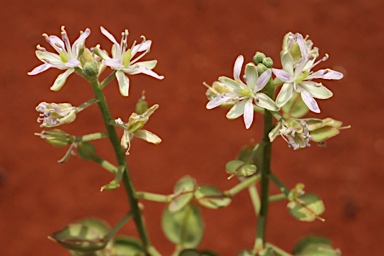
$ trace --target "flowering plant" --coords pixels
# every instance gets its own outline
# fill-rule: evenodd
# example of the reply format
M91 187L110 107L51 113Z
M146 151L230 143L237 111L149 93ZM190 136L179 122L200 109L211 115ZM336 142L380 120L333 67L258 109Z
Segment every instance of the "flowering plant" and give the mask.
M111 55L98 45L92 48L86 48L85 41L90 34L89 28L80 33L80 37L71 45L63 26L61 37L42 35L57 53L51 53L41 46L37 46L36 56L44 63L33 69L28 75L36 75L52 67L65 71L54 82L50 90L59 91L73 72L84 78L93 89L93 97L77 107L69 103L53 103L41 102L36 108L41 126L48 129L36 134L54 146L69 148L60 162L68 161L72 155L95 162L115 176L113 180L101 187L101 191L117 189L123 185L127 194L130 209L115 226L111 227L99 219L89 218L73 223L52 234L51 239L67 249L73 256L102 256L161 255L151 242L144 220L140 200L162 202L166 204L161 220L164 234L176 246L173 255L190 256L218 256L214 251L198 248L204 233L204 222L199 207L218 209L229 205L233 197L245 189L249 190L257 219L254 244L246 248L239 248L241 256L254 255L308 256L313 255L335 256L341 254L327 239L320 237L306 237L295 246L292 254L267 241L265 237L269 203L286 199L288 212L297 220L308 222L323 219L324 205L319 196L305 192L303 184L298 184L289 190L271 169L271 154L272 142L280 135L292 149L297 150L309 147L311 140L324 147L326 141L348 127L329 117L323 119L304 117L310 111L317 113L321 112L315 99L329 99L333 93L315 79L339 80L343 77L342 73L329 69L311 70L319 63L327 59L328 55L317 61L319 51L308 38L298 34L289 33L284 37L281 55L282 69L275 68L272 59L259 52L245 65L243 78L241 76L244 60L241 54L235 61L232 78L223 76L208 86L206 108L230 107L226 118L233 119L243 116L246 129L250 129L256 112L263 116L264 127L262 140L241 150L237 158L227 162L225 169L230 178L237 177L238 185L224 191L212 185L199 184L190 176L183 177L176 183L172 193L167 195L136 191L126 160L134 138L138 138L153 144L160 144L161 138L143 128L160 105L156 104L149 107L144 95L138 100L135 111L129 117L127 122L112 116L102 90L115 78L122 96L129 96L130 75L145 74L160 80L164 77L154 72L157 60L141 61L149 51L152 43L143 36L140 44L134 43L128 48L128 30L123 31L120 44L103 26L100 31L113 43ZM78 136L69 134L55 127L76 121L78 113L97 103L105 126L105 131ZM98 155L92 141L107 138L113 146L117 164L112 164ZM132 218L140 237L116 236L120 228ZM280 190L281 194L271 195L268 187L272 181ZM100 76L109 66L111 73L100 82ZM122 129L122 138L118 136L117 129Z

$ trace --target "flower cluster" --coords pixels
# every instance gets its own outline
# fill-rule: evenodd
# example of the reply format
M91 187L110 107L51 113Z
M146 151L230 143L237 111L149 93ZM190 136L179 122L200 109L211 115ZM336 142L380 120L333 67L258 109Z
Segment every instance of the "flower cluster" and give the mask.
M153 77L157 79L162 79L165 77L156 74L153 70L158 62L156 60L146 61L138 61L150 51L151 41L142 37L142 42L137 45L135 41L129 49L127 44L128 30L123 31L120 45L116 40L105 28L101 27L101 32L113 43L112 50L112 59L106 51L100 49L99 45L92 49L92 54L95 54L99 57L94 59L100 62L98 66L108 66L116 72L115 75L118 81L120 92L123 96L128 96L129 88L129 78L124 74L133 75L142 73ZM89 58L89 49L85 48L85 41L91 32L88 28L84 31L76 41L71 46L67 33L62 26L61 38L54 36L43 35L46 41L54 48L57 53L53 53L49 52L38 44L36 54L37 58L43 62L43 64L35 68L27 74L31 75L36 75L50 68L55 68L66 71L58 76L50 90L56 91L60 90L63 86L68 78L73 72L77 71L81 72L84 68L84 62L82 62L83 54L87 54L86 58ZM138 56L135 56L139 53L142 53Z

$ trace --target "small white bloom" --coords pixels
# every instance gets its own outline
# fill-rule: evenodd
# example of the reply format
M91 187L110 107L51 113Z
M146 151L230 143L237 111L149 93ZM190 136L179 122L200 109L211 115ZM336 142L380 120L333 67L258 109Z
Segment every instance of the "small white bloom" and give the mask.
M286 104L293 95L293 92L300 93L303 100L310 110L316 113L320 113L320 110L315 99L327 99L333 96L332 92L320 83L317 83L311 80L319 78L331 80L338 80L344 77L342 73L329 69L324 69L314 72L310 70L321 62L328 59L328 54L324 57L316 62L315 61L318 56L317 48L312 48L312 42L303 38L304 37L300 34L290 35L292 39L286 39L286 43L284 44L281 58L283 69L273 69L273 72L277 78L284 82L284 83L276 99L276 103L279 108ZM299 49L299 54L295 54L295 47Z
M226 77L220 77L219 82L228 89L223 92L209 101L206 106L207 109L211 109L227 103L232 103L233 106L226 115L228 119L234 119L243 115L245 125L247 129L251 126L254 116L254 110L253 103L263 108L274 111L278 110L273 100L269 98L266 94L259 92L265 87L271 76L271 70L269 69L260 75L260 78L258 75L256 66L252 63L247 63L245 70L245 84L240 78L241 71L244 60L243 56L239 55L235 62L233 72L234 80Z
M36 54L37 58L45 63L35 68L30 72L28 72L28 75L35 75L45 71L50 68L56 68L62 70L66 70L65 72L59 75L50 89L54 91L57 91L61 89L69 75L73 73L76 67L81 68L79 59L79 54L82 47L84 47L84 43L86 39L90 34L90 30L87 28L73 44L71 47L69 39L63 25L61 35L62 39L54 35L50 36L43 34L43 36L48 43L55 49L58 54L49 52L44 48L39 45L37 47Z
M108 55L105 51L101 50L99 45L96 46L95 50L105 62L105 65L110 67L116 71L115 75L117 79L119 85L120 93L124 96L128 96L129 92L129 78L125 74L133 75L141 73L148 75L160 80L164 78L153 71L157 63L157 60L145 61L138 61L150 51L151 44L152 42L142 37L142 42L136 46L136 42L134 42L131 48L128 48L127 40L128 38L128 30L122 31L122 38L120 44L116 41L113 35L108 32L105 28L101 27L101 31L113 44L111 52L112 52L112 58L108 56ZM139 56L135 57L136 53L141 53Z
M269 138L271 142L279 135L287 142L289 147L291 147L295 150L306 147L310 147L310 141L312 140L307 123L302 119L289 119L285 121L284 120L280 121L275 127L269 134Z
M68 103L58 103L60 104L52 103L49 104L45 102L41 102L36 108L36 111L40 113L40 117L36 120L39 122L42 122L41 127L55 127L64 124L72 123L76 118L77 109Z
M149 119L149 118L159 106L156 104L151 107L147 109L144 113L139 115L136 113L132 113L127 123L125 123L119 118L115 120L116 125L124 130L123 135L121 141L121 145L126 149L127 149L126 153L128 156L130 147L131 141L134 137L141 139L153 144L158 144L162 141L159 137L151 132L141 129Z

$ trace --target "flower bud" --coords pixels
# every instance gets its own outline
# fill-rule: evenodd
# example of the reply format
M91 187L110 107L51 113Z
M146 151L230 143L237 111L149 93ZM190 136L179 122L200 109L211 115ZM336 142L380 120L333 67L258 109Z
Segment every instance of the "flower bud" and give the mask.
M146 112L148 108L148 104L146 100L145 99L144 90L142 93L142 97L140 98L136 104L136 113L140 115L144 113L145 113L145 110Z
M58 129L52 129L54 130L46 131L42 131L39 135L39 133L34 134L40 136L41 138L54 146L61 147L68 146L66 145L72 144L73 140L73 136L71 136L63 131Z
M264 64L260 63L257 65L257 71L259 76L263 73L268 69Z
M263 59L262 64L263 64L268 68L272 68L273 64L273 60L269 57L267 57Z
M98 74L98 63L95 59L91 52L88 48L85 48L82 55L81 56L80 60L83 67L83 72L88 76L94 76Z
M264 59L265 57L266 59L266 55L265 54L260 52L256 52L256 53L253 58L254 63L257 64L262 63Z
M68 103L61 103L57 104L55 103L51 103L41 102L36 108L36 112L40 112L40 116L37 120L38 122L42 122L41 127L53 127L58 126L62 124L67 124L72 123L76 118L77 109Z

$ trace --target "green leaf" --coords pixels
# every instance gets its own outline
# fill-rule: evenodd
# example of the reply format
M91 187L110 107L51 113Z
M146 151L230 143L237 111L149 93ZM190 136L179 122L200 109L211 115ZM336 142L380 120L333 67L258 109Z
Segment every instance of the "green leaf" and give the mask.
M180 210L184 207L192 200L194 191L195 191L196 183L194 179L189 176L185 176L178 181L175 186L172 200L168 206L170 212L176 212Z
M317 220L315 219L323 220L319 215L323 213L325 209L322 201L317 195L311 194L304 194L299 196L292 201L288 203L287 207L292 216L301 221L311 222L312 221Z
M108 225L104 222L100 220L92 218L88 218L78 222L71 224L67 226L61 230L54 233L51 238L59 244L65 248L71 250L81 252L94 252L101 249L105 248L108 242L104 240L104 236L108 233L110 229Z
M143 249L142 245L137 239L129 237L117 237L114 239L113 248L113 256L144 256L146 255Z
M169 211L168 206L165 210L162 217L162 227L165 234L168 239L172 242L184 248L194 248L198 246L203 236L204 228L204 224L199 210L197 206L193 205L188 205L184 207L184 208L177 212L173 213Z
M217 188L213 186L207 185L200 185L196 190L194 194L195 197L200 204L205 207L213 209L216 209L228 206L230 204L231 200L231 199L224 194L224 193Z
M234 176L240 177L249 176L255 173L257 169L257 168L255 165L251 164L246 164L245 162L238 160L231 160L233 161L229 161L226 165L226 172L232 176L228 177L230 178Z
M341 255L340 251L332 247L332 242L327 239L323 237L315 236L307 236L300 240L295 246L293 252L295 256L337 256Z

